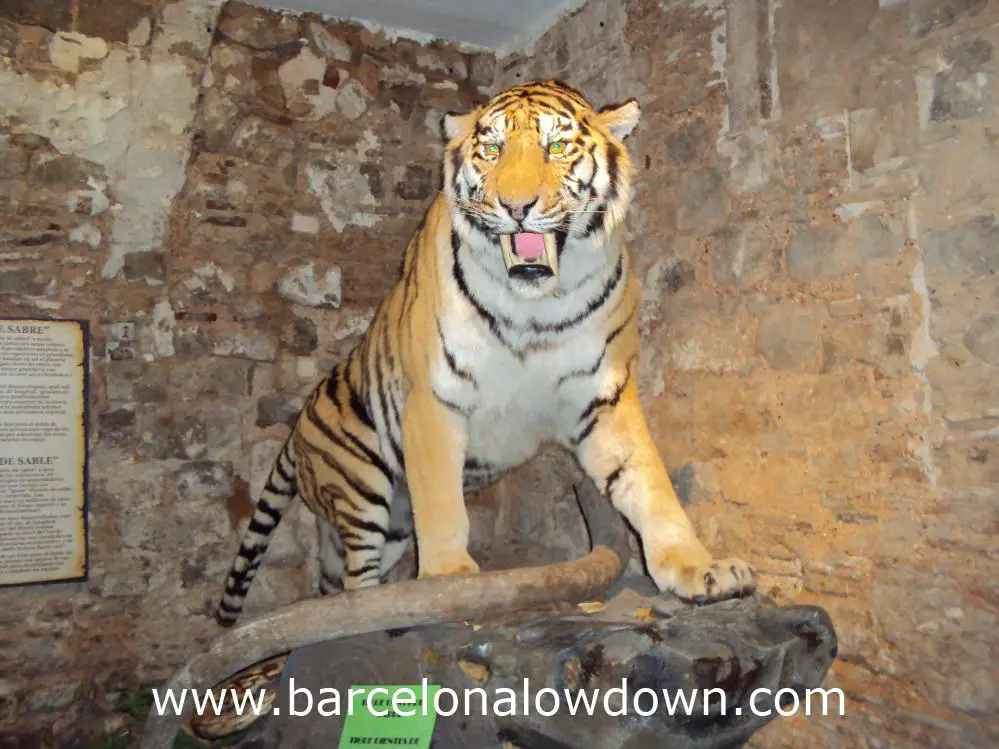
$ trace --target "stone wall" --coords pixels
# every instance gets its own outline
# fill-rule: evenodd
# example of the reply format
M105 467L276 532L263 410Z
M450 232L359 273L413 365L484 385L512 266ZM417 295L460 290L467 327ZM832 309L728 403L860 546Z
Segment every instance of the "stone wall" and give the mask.
M599 105L636 96L645 113L630 145L639 170L631 243L647 294L641 388L660 447L703 536L717 553L746 554L761 574L762 590L779 601L821 604L832 614L841 638L840 657L826 686L842 688L848 699L845 717L799 717L770 724L752 743L758 747L901 747L992 746L999 740L994 715L999 704L996 562L999 396L999 228L999 113L996 106L999 3L984 0L696 1L591 2L520 55L500 61L502 84L553 74L579 87Z
M218 632L207 616L268 465L314 378L356 340L397 271L404 244L438 185L439 113L468 107L499 85L555 74L576 85L599 105L638 96L645 115L630 144L639 171L630 242L646 291L641 393L678 491L714 552L746 555L760 572L763 591L781 602L819 603L832 613L843 645L829 683L847 694L847 716L779 720L754 739L757 747L987 746L994 743L999 680L991 661L999 596L995 583L999 300L995 177L999 165L996 1L594 0L526 50L503 60L442 45L424 46L352 26L271 13L219 0L49 0L4 4L0 19L0 313L89 318L92 328L91 580L85 584L0 591L0 744L55 743L117 725L120 700L140 683L157 682ZM565 488L568 462L548 456L471 507L476 552L488 568L569 556L586 545ZM283 524L255 583L248 608L257 611L310 594L314 528L301 512ZM488 547L502 537L506 556Z
M0 590L0 745L55 744L118 725L117 705L141 683L158 683L219 631L206 615L206 605L216 598L257 492L303 395L363 330L398 270L406 241L438 187L439 121L444 110L470 108L493 77L494 58L444 45L424 46L354 26L273 13L219 0L76 2L4 3L0 25L0 314L88 318L92 335L92 426L90 580L86 584ZM314 527L304 515L292 515L279 531L250 603L257 611L310 594Z

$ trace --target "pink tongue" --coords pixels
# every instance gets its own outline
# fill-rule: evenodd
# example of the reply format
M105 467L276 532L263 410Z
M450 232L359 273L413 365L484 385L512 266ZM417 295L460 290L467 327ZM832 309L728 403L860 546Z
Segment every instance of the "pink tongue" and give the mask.
M543 234L522 232L514 235L514 248L517 254L525 260L532 261L541 256L545 248Z

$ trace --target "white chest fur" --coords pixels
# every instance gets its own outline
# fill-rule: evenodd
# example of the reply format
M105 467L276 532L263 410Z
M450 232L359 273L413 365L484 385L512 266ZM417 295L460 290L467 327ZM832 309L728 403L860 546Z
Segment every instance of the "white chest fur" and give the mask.
M443 307L439 330L444 346L433 364L432 381L437 397L463 412L468 432L467 457L501 470L514 467L530 459L544 442L565 440L577 426L580 414L590 401L601 393L609 374L606 362L597 367L606 344L608 315L615 306L624 283L613 283L620 271L610 257L590 274L591 280L558 297L541 300L519 300L495 285L494 277L475 268L472 262L465 265L467 284L476 301L489 312L485 315L457 287ZM551 321L577 321L564 329L550 330ZM542 330L530 323L533 319L543 321ZM600 299L599 309L591 309L592 301Z
M468 431L467 456L501 468L513 467L532 457L543 442L560 439L574 426L582 409L590 399L586 395L598 387L592 377L582 389L576 379L559 381L568 373L591 368L601 355L604 339L602 335L573 335L566 345L528 352L521 358L491 335L482 337L478 324L443 330L449 353L459 375L443 356L434 368L433 384L438 397L460 408L465 415Z

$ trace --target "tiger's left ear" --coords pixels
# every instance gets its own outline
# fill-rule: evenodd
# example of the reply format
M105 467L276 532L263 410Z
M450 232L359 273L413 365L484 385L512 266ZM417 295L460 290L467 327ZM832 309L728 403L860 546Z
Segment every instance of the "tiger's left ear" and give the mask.
M621 105L604 107L597 115L598 121L616 137L622 140L630 134L639 121L641 113L639 105L636 99L631 99Z
M447 142L451 142L457 140L463 140L471 134L477 120L478 111L474 111L463 115L452 112L446 113L443 118L442 128Z

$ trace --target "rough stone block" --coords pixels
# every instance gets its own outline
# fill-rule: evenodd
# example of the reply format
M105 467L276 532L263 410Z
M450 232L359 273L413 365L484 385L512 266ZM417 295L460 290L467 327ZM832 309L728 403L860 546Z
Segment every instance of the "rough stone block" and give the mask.
M848 186L850 178L847 122L845 116L838 115L831 117L820 117L794 128L790 134L781 139L782 161L781 169L788 179L792 180L797 189L819 201L838 194Z
M702 461L692 461L685 464L679 469L671 473L671 479L673 488L682 504L687 505L694 505L712 502L720 496L720 488L717 468L713 463Z
M996 95L997 79L993 45L988 39L978 38L959 40L944 50L942 68L934 78L932 99L930 103L929 120L933 122L961 120L992 113L996 110Z
M995 367L999 367L999 315L989 314L977 318L969 326L963 338L963 343L968 350L981 361Z
M257 403L257 411L256 426L261 427L267 427L279 424L293 426L305 402L305 397L292 394L277 393L262 396Z
M4 57L10 59L15 57L19 37L18 28L16 24L2 18L0 18L0 57Z
M374 98L362 82L356 80L350 80L338 91L336 99L336 106L339 112L350 121L356 121L367 111Z
M19 24L44 27L54 29L69 29L72 21L70 3L65 0L13 0L4 5L0 12L4 18Z
M829 227L801 227L796 229L786 249L787 271L792 278L808 281L821 281L851 271L853 267L852 258L841 249L842 231Z
M251 5L237 2L225 4L218 26L219 32L229 39L257 50L269 50L295 43L300 37L301 31L298 16L256 8Z
M336 232L343 232L347 226L374 226L380 219L376 211L377 200L371 191L363 166L370 161L365 157L368 146L359 144L355 150L345 149L338 154L335 164L327 162L324 157L311 159L305 163L304 172L310 193L318 199L325 215Z
M131 252L125 255L123 269L125 279L130 282L143 282L153 285L159 285L165 282L166 274L166 262L164 253L158 252Z
M148 463L140 467L128 463L122 464L119 456L112 456L113 462L98 463L103 470L94 473L94 500L100 511L93 515L98 528L109 525L117 531L117 540L121 546L131 549L142 548L155 548L158 539L164 535L166 526L161 515L154 511L161 507L167 481L166 474L161 465ZM130 584L141 583L144 570L128 569L126 564L121 576L128 579ZM104 568L116 568L113 548L103 547L101 556L106 556Z
M859 264L887 259L895 256L902 248L904 238L900 221L887 219L873 213L867 213L859 218L855 223L854 238L854 256Z
M729 191L733 196L748 201L774 203L792 200L794 184L789 182L782 173L782 155L778 136L775 132L756 127L746 131L718 139L718 153L728 161L726 178Z
M107 396L110 403L119 404L164 402L168 396L168 383L169 371L160 364L136 360L113 360L106 364L106 378Z
M648 302L661 301L666 297L676 294L695 280L695 268L688 260L674 256L668 256L659 260L650 267L645 276L643 287L643 300Z
M926 255L926 271L929 276L974 276L994 274L999 266L999 229L993 215L980 215L953 227L925 232L921 239Z
M27 703L28 710L50 713L66 709L76 700L83 686L82 679L71 683L57 684L34 689Z
M98 418L98 430L100 443L106 447L122 449L130 449L134 438L135 424L135 415L133 410L126 408L122 408L100 414Z
M204 459L213 454L226 451L238 443L241 425L239 410L233 407L202 404L181 409L179 414L169 408L140 410L138 421L138 441L136 452L139 456L158 460L175 459L197 460Z
M232 495L233 487L233 465L227 462L197 461L185 464L178 472L176 479L176 490L178 499L185 501L195 501L219 499L225 499Z
M900 102L871 108L854 110L849 113L850 167L860 173L881 167L890 168L900 158L908 157L914 149L915 137L915 102Z
M310 21L305 24L307 38L311 41L315 51L327 59L335 62L348 63L352 60L353 52L349 45L331 32L325 25L315 21Z
M759 377L741 378L740 387L725 387L734 381L729 378L722 380L710 377L700 377L694 380L689 390L684 392L685 399L690 400L692 441L719 445L736 444L752 439L755 445L771 439L778 431L781 425L779 404L770 391L769 381ZM718 463L717 475L724 481L730 473L735 473L732 483L739 483L738 471L733 470L732 465L738 461ZM759 469L750 467L751 471Z
M798 117L807 113L832 112L856 106L855 91L860 78L870 75L871 67L865 47L876 45L883 52L887 41L875 37L875 30L886 22L878 17L878 3L867 0L846 0L835 4L789 4L782 6L774 15L774 55L778 63L777 87L781 108L785 116Z
M921 161L917 175L920 192L926 197L918 201L920 227L924 227L921 231L959 224L977 216L999 213L999 197L994 188L994 176L999 170L999 139L990 137L993 127L977 121L964 125L970 132L953 138L955 123L940 123L929 131L944 130L948 136L943 140L937 140L923 150Z
M251 69L253 78L255 98L259 105L265 108L264 111L282 115L286 113L284 88L279 75L279 61L269 56L255 55L252 60Z
M753 341L754 323L745 308L738 308L730 311L725 318L694 319L672 326L665 347L670 367L680 372L710 372L716 374L748 371L753 355ZM678 298L678 304L684 303Z
M773 278L779 270L779 252L777 248L777 240L766 223L753 221L725 230L718 235L717 240L713 245L710 263L713 277L717 283L735 285L741 288L748 288L762 281Z
M496 76L497 70L497 61L495 56L491 54L479 54L471 56L469 66L469 82L474 86L480 90L487 89L492 86Z
M240 330L242 331L222 332L216 334L211 352L218 356L234 357L249 359L255 361L275 361L277 354L277 341L275 336L267 331L251 330Z
M726 209L723 182L720 174L714 169L693 173L685 176L678 190L676 216L677 226L680 230L704 235L719 229L724 222Z
M150 4L141 0L116 0L112 3L101 0L77 0L78 14L75 30L92 37L100 37L109 42L126 43L130 42L130 33L142 22L152 25L155 21L154 11Z
M277 285L278 294L284 299L304 306L324 308L339 308L341 300L341 269L335 265L325 272L321 278L317 277L314 262L292 270L280 279Z
M434 192L434 174L431 170L424 167L411 165L405 167L403 175L397 182L395 188L395 194L402 199L424 201Z
M56 34L43 26L20 26L18 30L18 40L13 56L24 69L35 69L44 73L53 73L53 67L49 52L49 47Z
M935 409L952 424L966 422L972 426L984 419L992 419L999 408L999 378L995 367L982 361L960 343L948 343L940 346L938 355L930 359L925 368L927 376L933 389Z
M36 185L49 189L60 189L65 190L87 186L88 179L106 181L103 167L94 163L73 155L63 155L40 152L33 157L29 177Z
M104 238L100 228L90 223L85 223L71 229L68 234L70 242L86 245L90 250L99 250L103 244Z
M430 48L417 53L415 61L418 68L442 74L452 78L463 79L468 77L468 69L465 61L461 55L445 48Z
M240 45L228 43L223 39L218 39L212 49L210 62L211 67L205 81L205 87L235 98L244 99L252 98L254 94L253 61L254 56L252 51Z
M703 158L713 147L714 136L704 119L697 117L684 122L676 129L666 134L665 139L665 151L671 164L682 166Z
M375 162L365 162L359 166L360 173L364 176L371 194L375 198L381 198L385 195L383 167Z
M73 74L79 73L82 66L88 63L106 58L109 50L107 42L103 38L90 36L74 31L56 33L49 46L49 54L52 64L64 71Z
M239 106L233 98L217 87L204 89L201 98L201 106L198 112L197 121L196 142L199 149L211 152L223 151L232 139L240 118Z
M879 305L854 315L833 318L827 327L827 341L834 350L836 361L849 360L861 366L876 366L879 378L891 377L901 378L911 374L910 354L913 344L913 337L918 325L918 319L906 306Z
M281 342L293 353L300 356L304 356L310 354L316 350L319 342L317 326L310 318L296 317L283 327L280 338Z
M56 283L49 273L33 268L0 268L0 294L12 294L32 296L47 296L56 293Z
M956 489L974 489L999 485L999 444L993 439L977 437L959 431L955 434L950 434L943 446L934 452L934 461L948 487Z
M237 283L237 277L214 262L193 266L191 275L185 277L182 282L184 290L188 292L193 298L213 302L229 297L237 286L243 286L244 282L241 277ZM173 268L174 277L180 275L180 267ZM240 273L241 269L235 268L235 273ZM180 313L185 316L189 313L185 311Z
M195 324L178 325L172 332L174 349L177 356L184 358L206 357L213 354L213 337L210 330L206 330L203 326Z
M765 312L760 321L758 344L760 352L774 369L814 372L821 372L825 367L830 353L824 343L824 334L829 315L823 304L800 305L793 303L782 303Z
M291 228L294 232L313 235L318 234L320 226L318 217L309 215L295 213L292 218Z
M272 166L276 166L282 163L282 159L291 160L296 150L296 141L294 133L287 128L251 115L242 121L232 139L232 150L247 161Z
M29 154L24 148L12 143L6 136L0 136L0 179L7 179L22 175L28 170Z
M170 382L178 396L186 400L202 397L250 396L253 373L256 365L249 361L233 361L228 358L199 358L186 361L180 366L175 366L170 369Z
M959 20L968 17L972 17L983 11L989 0L908 0L909 10L910 27L913 34L918 37L924 36L937 29L949 27Z

